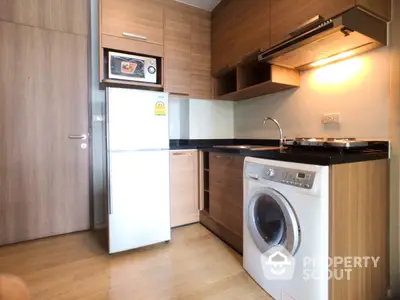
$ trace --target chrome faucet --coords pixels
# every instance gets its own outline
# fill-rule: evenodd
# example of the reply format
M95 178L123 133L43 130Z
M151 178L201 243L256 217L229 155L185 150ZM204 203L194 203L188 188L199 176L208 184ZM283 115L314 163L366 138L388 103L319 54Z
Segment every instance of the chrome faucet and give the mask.
M279 130L280 136L280 143L279 145L282 149L284 140L283 137L283 132L281 127L279 123L276 119L269 117L268 117L263 120L263 124L267 124L265 123L269 120L275 123Z

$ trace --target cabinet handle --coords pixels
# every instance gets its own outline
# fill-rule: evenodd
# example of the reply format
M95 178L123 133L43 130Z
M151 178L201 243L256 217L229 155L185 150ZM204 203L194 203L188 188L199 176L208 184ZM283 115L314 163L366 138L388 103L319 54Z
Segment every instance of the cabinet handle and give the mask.
M294 36L298 35L307 31L319 23L321 23L324 19L324 17L318 15L308 20L301 25L297 28L293 30L293 31L289 33L290 36Z
M185 93L173 92L168 93L171 95L182 96L189 96L189 93Z
M225 158L231 160L232 158L232 156L227 156L218 155L214 156L218 159L221 159Z
M171 155L176 156L190 156L193 154L190 152L175 152Z
M136 39L142 40L146 40L149 39L145 36L134 34L125 32L121 34L125 37Z

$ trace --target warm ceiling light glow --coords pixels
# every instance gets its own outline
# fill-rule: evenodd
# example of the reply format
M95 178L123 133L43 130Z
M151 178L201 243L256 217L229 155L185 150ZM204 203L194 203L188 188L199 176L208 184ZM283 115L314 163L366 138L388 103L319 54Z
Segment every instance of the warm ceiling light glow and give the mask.
M311 64L312 67L316 67L328 64L335 61L339 60L344 59L351 56L355 54L355 52L353 51L349 51L341 53L340 53L336 55L323 59L317 61Z

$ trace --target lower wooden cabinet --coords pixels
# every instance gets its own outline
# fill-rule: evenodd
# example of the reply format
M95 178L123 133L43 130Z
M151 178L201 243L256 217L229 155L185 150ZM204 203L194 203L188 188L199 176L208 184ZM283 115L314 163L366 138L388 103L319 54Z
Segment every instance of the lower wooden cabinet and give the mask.
M175 227L197 222L199 221L199 197L198 162L198 152L190 150L191 151L170 151L170 190L171 212L171 227Z
M208 216L214 224L209 228L238 251L242 253L243 221L243 169L244 157L236 155L232 155L223 153L211 153L209 155L209 212Z

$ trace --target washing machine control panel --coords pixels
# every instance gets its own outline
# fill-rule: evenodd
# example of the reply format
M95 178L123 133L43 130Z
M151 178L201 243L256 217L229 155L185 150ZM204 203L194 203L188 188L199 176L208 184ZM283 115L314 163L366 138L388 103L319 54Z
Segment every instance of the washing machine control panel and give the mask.
M263 173L261 177L267 180L281 183L307 189L312 189L315 177L315 172L311 171L307 171L301 170L270 166L264 166Z

